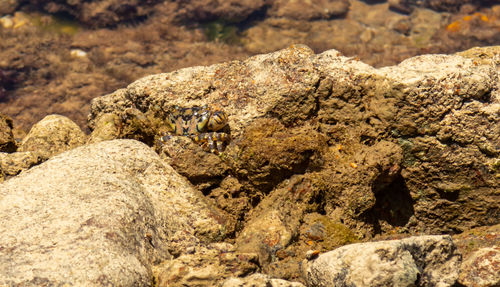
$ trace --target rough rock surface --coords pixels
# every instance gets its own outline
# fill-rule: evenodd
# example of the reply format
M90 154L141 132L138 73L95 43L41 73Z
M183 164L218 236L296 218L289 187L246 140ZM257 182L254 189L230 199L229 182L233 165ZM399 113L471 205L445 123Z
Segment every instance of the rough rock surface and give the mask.
M28 134L23 139L19 146L18 151L23 152L31 151L39 154L42 158L46 159L65 151L69 150L84 144L86 140L86 136L78 126L68 118L60 115L49 115L33 126Z
M498 274L500 274L499 250L500 242L500 224L492 226L487 226L470 229L458 235L453 236L453 240L456 244L459 251L463 257L458 283L467 286L496 286L500 284Z
M13 134L12 130L13 128L13 124L12 119L2 114L0 114L0 152L13 152L15 151L17 147Z
M276 279L264 274L257 273L243 278L230 278L225 281L222 285L222 287L305 287L302 283L297 282L293 282L280 279Z
M210 242L224 236L224 230L230 230L221 212L207 204L200 192L195 190L188 182L160 160L157 154L144 144L131 140L115 140L81 147L53 157L46 162L0 184L0 284L15 285L73 285L100 286L104 285L145 286L151 284L151 264L170 258L170 254L179 254L201 242Z
M413 232L458 232L470 227L497 223L499 218L498 203L500 135L494 132L500 127L500 98L495 56L482 61L458 55L427 55L409 59L396 66L377 69L332 50L316 55L306 46L293 46L287 49L238 61L203 67L186 68L170 73L145 77L114 93L93 100L89 123L92 129L99 129L97 120L102 114L113 113L120 118L126 118L131 108L157 119L141 121L147 128L136 129L138 138L160 134L161 123L173 105L189 106L206 104L224 109L228 114L232 140L223 159L231 164L229 172L240 183L257 182L263 177L265 184L249 190L246 184L230 198L246 198L253 207L263 196L252 197L256 190L265 195L294 173L318 173L315 191L318 195L317 202L328 202L318 209L336 220L342 220L365 236L376 233L399 230ZM276 160L279 168L288 167L293 173L283 173L278 169L276 175L285 175L274 180L267 180L265 170L273 171ZM304 161L297 157L300 151L316 160ZM327 141L300 141L307 135ZM123 128L139 126L135 121L125 122ZM338 183L327 183L333 177L338 177ZM264 172L252 174L255 167Z
M269 9L268 14L271 17L281 17L299 20L310 20L329 19L338 16L344 16L349 10L349 1L343 0L321 0L305 1L307 0L291 1L281 0L279 1L273 1L273 6Z
M234 248L231 244L225 243L214 243L204 247L198 247L189 249L183 254L177 258L165 261L154 267L153 272L156 286L161 287L188 286L218 286L224 278L233 276L241 277L259 270L257 254L235 252Z
M311 261L303 260L303 266L304 275L308 286L423 286L450 286L454 284L458 276L461 259L450 236L420 236L400 240L384 241L347 245L320 255Z
M459 10L462 5L469 4L477 4L480 2L486 2L488 1L466 0L406 0L388 0L389 4L391 8L407 13L412 11L416 7L422 7L429 8L434 10L441 11L455 12Z
M492 248L482 248L470 255L468 259L463 262L461 268L462 272L460 274L458 282L466 286L500 286L500 246L496 246Z
M7 177L14 176L25 170L29 169L29 168L42 162L43 158L39 155L37 153L28 151L28 152L1 153L0 154L0 174L3 173Z

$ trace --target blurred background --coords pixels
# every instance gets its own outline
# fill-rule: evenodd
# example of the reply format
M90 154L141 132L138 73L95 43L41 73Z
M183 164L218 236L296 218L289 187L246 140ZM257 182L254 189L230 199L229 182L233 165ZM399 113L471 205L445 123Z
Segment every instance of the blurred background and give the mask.
M336 0L142 0L0 0L0 112L11 117L19 130L28 131L33 124L48 114L56 113L68 116L86 130L86 120L91 99L114 91L145 75L171 71L185 67L211 64L233 60L242 60L252 55L271 52L298 43L306 44L317 53L333 48L348 56L355 57L375 67L394 65L411 56L432 53L451 53L473 47L500 44L500 1L460 0L390 0L386 1Z

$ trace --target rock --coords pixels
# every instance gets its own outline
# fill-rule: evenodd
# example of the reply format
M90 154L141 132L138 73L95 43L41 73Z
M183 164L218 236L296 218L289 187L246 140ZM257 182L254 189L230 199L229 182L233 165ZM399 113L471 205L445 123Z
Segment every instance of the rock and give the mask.
M119 138L120 133L121 133L120 129L120 125L122 125L122 121L117 115L110 113L106 114L103 114L98 120L97 128L91 133L88 139L87 143L95 143L107 140L111 140Z
M353 244L344 246L323 254L310 261L304 260L303 265L304 277L308 286L452 286L456 281L461 260L461 256L457 252L450 236L421 236L398 240Z
M462 5L474 3L479 1L469 0L423 0L425 1L419 0L389 0L389 6L394 9L402 12L407 13L411 12L415 7L422 7L432 9L438 11L456 12L459 11Z
M66 117L58 115L48 115L32 127L29 133L23 139L19 146L18 151L22 152L31 151L36 153L44 159L47 159L62 152L69 150L84 144L86 139L86 135L82 131L73 121Z
M184 254L174 259L166 261L157 266L153 269L154 279L157 287L168 286L216 286L227 277L233 276L240 277L258 270L258 260L256 254L234 252L233 245L226 243L217 243L206 246L208 247L195 248L193 253L188 254Z
M433 230L441 232L460 232L470 227L484 225L495 224L499 213L494 194L500 186L497 178L496 157L500 152L500 135L492 131L500 129L500 106L498 102L498 74L492 63L485 60L483 65L473 59L456 56L434 56L426 55L409 59L396 66L379 69L405 86L405 97L400 104L401 108L394 117L394 132L402 136L398 139L404 153L402 176L413 200L417 229L427 232L432 224ZM485 212L492 212L492 217L477 216ZM432 219L436 215L440 218L439 223Z
M11 14L15 12L20 2L21 1L15 0L5 0L0 2L0 16L6 15L7 14Z
M307 211L323 213L335 222L344 222L347 228L356 230L356 237L370 237L379 232L422 232L429 233L460 232L470 227L496 223L499 210L497 200L499 166L497 156L500 152L498 129L500 125L500 96L496 56L499 49L488 48L481 61L470 56L450 55L425 55L406 60L398 65L377 69L355 59L342 56L334 49L316 55L306 46L292 46L287 49L238 61L203 67L192 67L165 74L147 76L113 93L93 100L89 122L91 129L98 129L98 120L103 114L112 113L123 120L130 116L130 110L138 111L136 118L146 120L124 122L122 129L134 131L136 138L149 140L160 135L163 120L174 105L185 107L204 105L221 108L228 113L231 141L221 159L230 168L213 177L204 193L224 202L219 205L238 217L245 214L249 206L255 206L268 194L284 188L294 174L302 173L306 182L287 186L296 191L309 191L316 196ZM228 175L235 177L236 189L216 187ZM181 154L184 146L194 151L197 147L187 141L173 147L173 152ZM286 204L286 210L291 209L301 218L304 208ZM290 223L287 233L295 233L300 226ZM285 210L272 206L277 214L286 214ZM236 203L238 208L227 208L232 203ZM276 196L276 206L283 201ZM474 54L483 55L475 49Z
M302 173L321 164L321 154L327 149L326 137L317 132L313 126L306 125L294 128L287 128L277 119L260 118L253 121L244 131L239 140L237 145L230 145L227 149L226 154L232 170L239 174L239 178L246 178L243 182L248 193L257 196L270 191L272 187L294 174ZM276 109L273 111L281 114L285 113ZM283 107L284 110L289 108Z
M264 274L257 273L243 278L230 278L225 281L222 285L222 287L281 287L304 287L303 283L289 281L280 279L274 279L269 276Z
M500 244L500 224L481 227L471 229L453 237L453 239L463 257L463 262L460 269L460 273L458 283L467 286L496 286L500 284L499 279L500 270L499 268L500 264L499 259L500 252L499 248Z
M219 184L221 180L225 177L230 167L218 156L212 153L209 153L204 150L197 144L193 142L190 138L182 136L173 136L161 146L160 156L179 173L189 179L199 190L205 190L215 185Z
M13 124L12 119L2 114L0 114L0 152L14 152L17 148L16 142L13 135Z
M25 170L42 162L43 160L36 152L32 152L28 151L28 152L1 153L0 154L0 169L5 176L14 176Z
M145 145L134 140L114 140L81 147L53 157L46 162L0 184L0 284L13 285L61 285L65 284L92 286L112 285L131 286L150 286L153 264L170 258L170 254L181 254L201 243L208 243L224 236L224 230L231 232L224 222L224 215L206 203L201 193L195 190L187 181L159 159L158 155Z
M349 10L349 1L343 0L318 0L308 1L304 0L294 1L285 1L282 0L278 1L274 1L268 12L269 17L282 17L300 20L307 20L330 19L334 17L346 15Z
M176 19L184 21L194 21L201 22L219 20L231 22L241 22L247 19L251 15L265 9L272 1L266 0L246 0L242 1L232 0L219 0L215 1L199 0L180 1L176 6L172 6L171 10Z
M155 0L144 2L133 0L120 1L114 0L104 0L82 1L78 0L66 1L50 1L30 0L30 4L38 6L43 10L52 14L65 13L73 16L85 25L92 27L101 27L114 26L122 22L133 21L145 17L150 13L154 11L154 5L159 2Z
M466 286L500 286L500 246L496 246L493 248L482 248L472 254L462 263L461 270L458 282Z

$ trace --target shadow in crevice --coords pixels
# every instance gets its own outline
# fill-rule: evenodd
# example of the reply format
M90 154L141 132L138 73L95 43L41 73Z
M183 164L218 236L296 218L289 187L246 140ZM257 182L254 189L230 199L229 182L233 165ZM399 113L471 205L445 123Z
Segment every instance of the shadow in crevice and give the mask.
M393 182L386 187L376 192L375 195L376 201L374 206L366 215L366 221L373 224L375 233L379 234L383 232L381 225L381 222L385 222L393 227L402 227L406 225L415 212L413 207L414 203L403 177L400 174Z

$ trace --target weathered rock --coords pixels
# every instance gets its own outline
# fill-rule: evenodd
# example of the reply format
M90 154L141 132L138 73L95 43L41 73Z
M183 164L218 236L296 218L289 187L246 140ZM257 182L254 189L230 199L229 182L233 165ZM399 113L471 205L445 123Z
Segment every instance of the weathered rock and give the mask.
M242 1L234 0L219 0L215 1L209 0L191 0L179 2L170 9L175 12L174 17L180 20L187 20L203 22L206 21L222 20L232 22L240 22L245 20L253 13L255 13L263 9L273 1L266 0L246 0Z
M346 15L349 10L349 1L343 0L319 0L307 1L303 0L295 1L284 1L274 1L267 14L272 17L282 17L300 20L306 20L329 19L338 16Z
M308 286L451 286L457 280L461 257L457 252L450 236L421 236L399 240L385 241L347 245L320 255L311 261L303 260L304 276Z
M389 0L389 6L394 9L407 13L411 12L415 7L423 7L439 11L457 12L462 5L480 2L482 1L468 0L408 0Z
M212 153L207 152L201 148L198 144L194 143L189 137L179 136L172 136L169 140L161 144L160 156L179 173L187 178L201 190L207 189L219 183L226 175L230 167L218 156Z
M66 117L58 115L49 115L33 126L28 134L23 139L19 146L18 151L23 152L32 151L39 155L44 159L46 159L65 151L69 150L84 144L86 139L86 135L82 131L73 121Z
M1 153L0 154L0 171L6 176L14 176L25 170L29 169L29 168L42 162L43 159L37 153L28 151L28 152Z
M257 197L267 193L280 182L294 174L301 174L308 170L316 168L322 164L322 153L327 149L326 137L317 132L315 127L308 125L291 128L287 128L276 119L261 118L254 121L248 126L236 144L229 146L226 153L231 167L243 180L243 184L249 182L245 186L249 193ZM273 112L284 114L276 108Z
M15 285L61 285L65 284L92 286L112 285L131 286L148 286L151 282L151 264L170 258L170 254L180 254L202 242L210 242L224 236L224 231L230 231L230 227L225 225L224 215L206 203L201 193L196 190L170 167L162 162L156 153L143 144L132 140L114 140L81 147L54 157L44 163L0 184L0 284Z
M119 138L121 132L120 127L122 124L122 120L115 114L110 113L108 114L103 114L98 120L97 128L91 133L86 143L95 143L107 140L111 140Z
M134 0L119 1L115 0L104 0L82 1L78 0L66 1L50 1L30 0L29 3L37 6L49 13L55 14L60 13L66 13L75 17L82 23L91 27L103 27L116 25L119 23L139 19L146 16L153 11L153 7L158 1L154 0L145 2Z
M402 176L413 200L416 220L409 225L416 224L418 230L427 231L453 232L462 231L470 227L497 223L500 216L497 205L498 197L496 192L500 186L498 179L497 157L500 152L500 134L495 131L500 129L500 112L498 78L495 63L483 61L483 66L473 59L466 59L459 56L427 55L409 59L396 66L379 69L389 77L404 85L405 95L398 104L400 108L394 116L394 126L391 132L395 134L405 154L403 164ZM478 214L491 214L485 218Z
M500 252L499 248L500 244L500 224L492 226L487 226L470 229L458 235L453 236L453 240L456 244L463 257L463 262L460 269L460 273L458 282L466 286L496 286L499 284L500 264L499 260Z
M225 281L222 285L222 287L304 287L303 283L289 281L280 279L274 279L269 276L264 274L257 273L243 278L230 278Z
M215 243L204 247L193 248L191 253L182 255L174 259L166 261L154 267L153 271L155 283L157 287L190 286L216 286L227 277L235 276L240 277L254 272L259 269L257 255L250 253L243 253L235 252L233 245L226 243Z
M13 134L12 130L13 128L13 124L12 119L2 114L0 114L0 152L13 152L15 151L17 147Z
M357 235L370 236L377 232L459 232L468 227L494 223L499 219L498 196L499 145L500 98L496 57L498 50L487 49L492 60L478 60L457 55L427 55L409 59L396 66L377 69L351 58L343 57L334 49L315 56L306 46L293 46L287 49L238 61L205 67L193 67L166 74L153 75L143 78L116 92L93 100L89 123L91 128L97 128L97 120L102 114L113 113L125 119L131 109L156 118L148 127L135 130L150 137L161 132L158 122L165 118L168 110L175 105L187 107L206 104L224 109L228 113L231 142L222 158L231 164L227 174L233 175L241 188L231 191L216 188L218 200L235 192L241 199L241 209L257 204L266 194L295 173L316 172L315 191L326 215L334 220L343 220L349 228L357 227ZM134 128L131 120L123 129ZM311 152L316 159L312 162L307 160ZM229 200L220 206L228 206ZM239 209L234 214L243 214ZM314 140L324 138L326 142ZM328 144L328 152L323 151Z
M500 246L496 246L492 248L482 248L472 254L462 263L461 270L458 282L466 286L500 286Z

